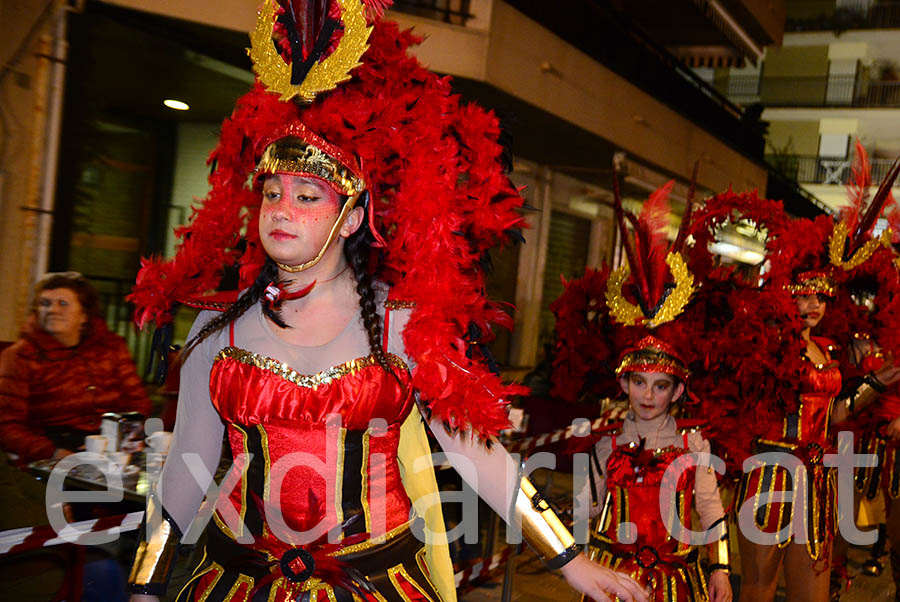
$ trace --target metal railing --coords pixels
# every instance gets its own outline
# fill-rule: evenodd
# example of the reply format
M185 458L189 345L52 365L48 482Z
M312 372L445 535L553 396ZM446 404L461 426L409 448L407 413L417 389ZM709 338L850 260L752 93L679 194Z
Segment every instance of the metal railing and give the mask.
M850 75L834 75L825 77L777 77L733 76L728 80L727 94L732 101L741 104L760 103L769 106L846 106L869 107L900 107L900 81L868 79L864 76Z
M109 329L124 338L141 375L148 383L154 376L150 374L145 374L147 363L149 359L153 332L152 329L142 331L138 330L133 320L135 307L124 298L130 293L135 281L112 277L84 274L97 291L103 311L103 316Z
M783 175L800 183L812 183L830 185L846 185L851 177L852 158L842 158L795 155L766 155L766 162ZM892 163L890 159L870 159L872 184L877 186L886 175Z
M397 11L440 21L451 24L464 26L474 16L470 12L470 0L396 0L393 4L392 8Z
M853 3L843 2L839 8L835 1L827 2L820 0L792 0L787 6L786 31L845 31L853 29L894 28L900 27L900 2L895 1L859 0Z

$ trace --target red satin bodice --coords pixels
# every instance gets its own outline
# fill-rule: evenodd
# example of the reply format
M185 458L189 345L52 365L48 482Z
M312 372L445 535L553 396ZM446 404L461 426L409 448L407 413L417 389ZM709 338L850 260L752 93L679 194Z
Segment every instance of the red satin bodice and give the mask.
M824 448L830 447L829 427L831 408L834 398L840 393L842 385L842 376L837 362L830 357L831 342L825 339L812 338L825 355L827 361L822 364L807 362L800 391L798 412L786 416L785 421L770 433L768 439L775 441L787 441L806 444L815 443Z
M688 546L672 538L667 524L674 520L689 528L691 523L691 511L696 467L688 467L687 459L690 452L685 438L684 448L668 447L658 450L643 450L634 445L618 447L613 438L613 448L607 461L606 480L611 502L609 510L610 521L604 533L608 539L618 546L618 525L629 521L637 526L637 540L632 544L636 549L647 545L661 555L686 551ZM677 517L663 517L660 511L660 496L667 492L673 496ZM666 471L673 464L685 470L676 470L677 482L667 480Z
M400 427L415 403L409 373L401 358L388 355L394 373L385 372L372 356L354 360L311 376L299 374L281 362L229 346L218 354L211 370L210 383L211 400L225 423L233 456L250 453L255 455L241 473L241 482L231 491L230 500L254 537L266 532L272 517L260 509L279 500L285 524L295 531L306 531L320 523L330 528L344 524L343 534L380 534L408 521L411 504L403 488L396 459ZM352 528L345 522L354 515Z

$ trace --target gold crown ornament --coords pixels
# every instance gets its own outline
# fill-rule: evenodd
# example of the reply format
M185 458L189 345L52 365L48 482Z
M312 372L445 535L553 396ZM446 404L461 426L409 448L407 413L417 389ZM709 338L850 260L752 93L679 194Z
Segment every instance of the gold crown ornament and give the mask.
M339 24L343 32L335 50L325 58L318 60L325 50L338 24L332 20L326 21L326 25L319 34L319 38L304 61L295 56L290 64L284 60L273 42L272 34L276 19L276 0L265 0L258 13L255 29L250 33L251 47L248 52L259 80L269 91L279 93L283 102L296 97L304 103L312 103L317 94L334 89L337 85L350 79L350 72L361 64L360 59L368 47L368 40L373 28L367 24L364 5L361 0L335 0L341 12Z

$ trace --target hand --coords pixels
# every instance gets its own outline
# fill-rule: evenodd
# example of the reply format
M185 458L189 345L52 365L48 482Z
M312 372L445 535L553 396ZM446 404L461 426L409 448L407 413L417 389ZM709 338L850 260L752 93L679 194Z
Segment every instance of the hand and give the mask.
M709 579L709 598L710 602L731 602L733 594L728 575L723 570L717 570L712 572Z
M885 357L885 363L877 370L873 374L877 380L885 386L889 386L899 381L900 381L900 367L896 366L894 362L894 359L891 353L887 353Z
M578 591L599 602L611 602L615 596L623 602L649 602L648 594L634 579L622 573L618 573L589 560L584 554L580 554L562 567L561 571L570 585Z
M132 594L129 599L129 602L160 602L158 596L139 594Z
M51 458L54 460L60 460L67 456L71 455L75 453L70 450L62 448L57 448Z
M888 424L885 429L886 436L892 439L900 439L900 417L897 417L892 420Z

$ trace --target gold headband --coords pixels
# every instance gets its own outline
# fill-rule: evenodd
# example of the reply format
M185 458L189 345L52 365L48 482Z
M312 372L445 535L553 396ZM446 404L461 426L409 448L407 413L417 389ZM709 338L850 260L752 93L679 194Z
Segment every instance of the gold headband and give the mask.
M625 354L616 370L616 375L620 376L626 372L660 372L672 375L686 381L691 373L679 359L661 350L652 348L643 348Z
M295 136L286 136L273 142L266 147L256 169L257 176L264 174L286 174L307 175L319 178L326 182L337 192L345 196L359 195L365 188L365 182L357 176L346 166L327 152Z
M789 285L785 288L794 295L810 295L822 293L830 297L834 297L836 288L835 282L829 277L822 275L818 275L801 280L796 284Z

